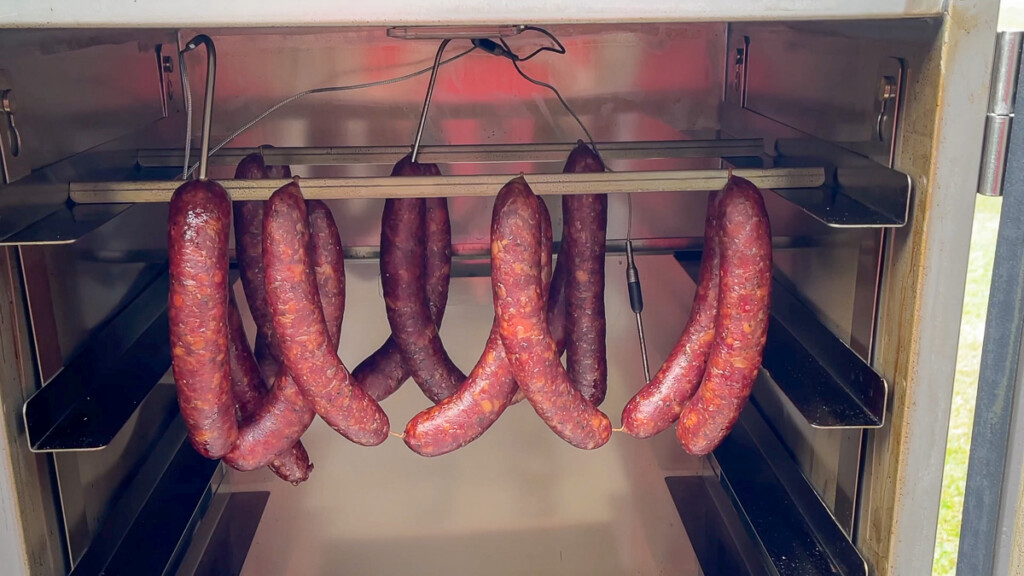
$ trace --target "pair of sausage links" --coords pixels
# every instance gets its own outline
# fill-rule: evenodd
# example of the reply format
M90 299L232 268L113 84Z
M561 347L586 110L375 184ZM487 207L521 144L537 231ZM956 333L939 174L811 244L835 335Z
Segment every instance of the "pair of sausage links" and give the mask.
M298 183L292 182L277 190L267 202L264 212L263 231L263 256L268 300L273 317L274 329L285 365L304 396L316 411L331 427L350 440L360 445L375 445L385 441L389 431L388 418L377 403L358 386L338 357L336 345L331 342L313 270L313 261L305 204Z
M380 260L383 294L393 338L411 375L430 400L437 403L453 394L465 379L464 375L449 357L443 345L428 302L426 273L427 249L423 241L426 234L426 203L422 198L387 199L383 212L381 232L381 256ZM394 169L399 176L424 171L417 165L404 159Z
M566 365L570 379L587 399L596 406L602 403L607 392L606 324L604 294L605 284L605 257L608 199L606 194L582 194L562 196L563 222L563 233L559 256L559 261L564 261L568 269L565 285L565 297ZM570 155L564 168L564 173L604 172L605 168L598 155L580 140Z
M412 450L423 456L438 456L458 449L478 438L491 426L510 404L518 389L500 337L497 320L495 319L482 355L458 391L438 404L419 413L408 423L404 435L404 441ZM544 203L537 197L541 211L542 245L550 247L552 235L550 217ZM551 281L551 251L542 251L541 273L545 292Z
M238 446L248 433L244 423L253 417L267 401L268 391L257 363L250 349L241 318L233 293L229 290L228 326L229 330L229 360L231 371L232 391L238 413L238 418L240 425ZM296 485L308 479L310 473L313 468L306 451L301 442L294 442L291 446L283 450L271 459L270 466L273 472L284 480ZM235 466L234 458L235 448L225 456L225 461L230 465Z
M556 262L551 277L547 302L547 321L551 334L556 346L556 353L560 359L565 351L566 343L566 316L565 285L568 274L568 268L565 259L559 258ZM525 394L520 387L510 403L515 405L525 399ZM547 214L546 204L543 208Z
M426 288L429 308L435 327L440 327L447 301L451 266L451 229L446 198L427 198L426 203ZM379 402L394 393L410 376L394 337L390 335L385 343L356 367L352 375L368 394ZM440 175L435 165L419 165L427 175ZM393 175L409 168L402 168L410 163L406 161L396 165Z
M257 329L254 352L265 382L271 382L276 377L280 363L280 352L273 337L273 326L265 291L262 258L262 218L264 201L242 201L233 203L236 258L244 293ZM262 154L254 153L245 157L236 168L235 179L291 178L290 167L266 166Z
M698 283L689 318L676 345L653 379L628 402L622 413L622 424L624 432L639 438L647 438L664 430L677 420L684 407L696 391L704 375L711 347L715 337L715 327L718 310L719 282L719 267L718 201L721 191L709 193L705 225L704 246Z
M541 270L543 251L550 251L550 245L543 245L542 230L542 213L536 197L523 178L518 177L506 184L496 198L491 227L492 287L500 336L510 363L514 377L541 418L562 438L577 448L592 449L602 446L610 438L611 426L607 417L590 403L573 385L561 363L547 322L546 301Z
M170 202L168 237L170 285L169 294L169 323L173 370L181 412L193 446L202 456L213 459L221 458L230 450L237 437L235 410L231 395L231 378L228 357L228 247L231 209L229 197L223 187L212 181L196 180L185 183L175 191Z
M301 394L289 372L281 369L267 398L240 426L238 442L224 460L239 470L253 470L268 464L273 468L281 466L293 475L286 479L294 483L301 468L292 464L287 457L292 445L302 448L298 440L310 425L315 413ZM344 266L343 249L337 227L328 207L322 201L308 201L306 205L310 234L311 250L318 291L321 296L322 308L331 344L337 351L345 303Z
M718 200L719 227L720 277L716 331L702 383L692 399L681 411L676 437L690 454L704 455L716 448L734 425L751 392L762 358L768 326L772 267L771 236L769 221L762 196L756 187L749 181L733 176Z

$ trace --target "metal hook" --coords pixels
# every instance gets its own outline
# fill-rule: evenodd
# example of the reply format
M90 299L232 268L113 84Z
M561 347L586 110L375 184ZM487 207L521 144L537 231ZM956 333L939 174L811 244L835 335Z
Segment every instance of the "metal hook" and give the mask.
M429 106L431 101L438 71L444 51L451 39L446 38L440 44L435 57L423 106L420 119L411 154L411 161L416 162L427 115Z
M200 161L198 175L200 180L206 180L208 166L213 107L213 102L216 72L216 52L214 44L211 38L203 33L196 36L186 44L181 53L185 53L195 49L201 44L206 47L207 55L207 68L206 89L204 101L203 119L201 137Z

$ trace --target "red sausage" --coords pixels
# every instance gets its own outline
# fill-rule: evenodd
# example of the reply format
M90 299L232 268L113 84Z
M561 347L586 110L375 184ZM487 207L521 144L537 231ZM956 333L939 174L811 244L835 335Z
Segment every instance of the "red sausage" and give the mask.
M228 248L231 206L227 192L217 182L194 180L181 185L174 193L170 202L168 238L170 276L169 303L169 323L173 373L176 383L179 404L193 447L204 457L215 459L224 456L231 448L237 436L235 410L231 395L228 355Z
M547 320L549 328L556 346L556 353L560 358L565 351L566 339L566 319L565 284L568 273L568 268L564 259L558 258L552 275L548 292L547 309ZM523 389L519 388L513 398L510 404L517 404L526 398ZM544 209L547 214L546 204Z
M704 377L699 389L681 412L676 436L687 451L695 455L706 455L719 445L735 423L752 389L761 361L768 326L772 267L771 236L769 221L761 194L751 182L737 177L731 177L718 202L720 266L719 304L715 335Z
M236 258L244 293L257 329L254 353L265 381L270 382L277 376L280 361L280 352L273 340L273 326L265 291L262 261L262 217L264 201L243 201L233 203ZM291 176L289 167L266 166L262 154L254 153L245 157L236 168L235 179L287 178Z
M610 438L611 426L607 416L594 407L573 385L559 360L546 318L546 302L541 271L542 253L551 247L543 245L541 230L541 213L536 197L521 176L504 185L496 200L491 225L492 286L500 335L515 378L540 417L562 438L578 448L593 449L602 446Z
M292 182L277 190L268 201L264 213L263 256L268 300L273 317L274 329L286 368L293 376L297 385L314 409L331 427L350 440L360 445L375 445L385 441L390 427L387 417L375 401L354 383L351 376L338 357L329 335L314 274L305 204L298 183Z
M255 414L265 402L268 396L268 392L248 343L238 308L233 295L229 289L228 325L229 329L229 360L231 369L232 391L240 422L239 443L245 435L244 422ZM283 479L295 485L307 480L313 467L309 460L308 454L300 442L296 442L290 447L285 449L271 459L270 466L273 472ZM234 449L225 456L226 463L232 466Z
M566 365L570 379L585 397L597 407L604 401L607 387L606 334L604 293L605 285L605 252L608 200L605 194L582 194L562 196L563 222L563 234L559 257L560 263L564 261L568 269L565 285L565 301ZM604 172L605 167L598 156L580 140L569 157L563 173Z
M305 449L297 441L313 421L314 412L297 388L293 378L286 370L282 370L265 401L240 426L238 442L224 460L238 470L253 470L268 464L278 472L292 475L284 478L295 483L307 479L294 476L302 473L302 467L286 456L291 449L305 455ZM308 201L307 206L309 227L311 232L311 249L318 290L322 297L323 312L331 344L337 350L345 303L343 246L335 222L328 207L320 201Z
M412 376L428 398L437 403L454 393L466 378L449 357L442 342L428 304L426 276L427 251L423 240L425 236L426 204L422 198L387 199L383 213L382 220L380 264L384 297L393 337ZM396 166L394 172L398 174L408 174L415 169L407 157Z
M426 279L428 303L435 326L440 327L447 301L451 266L451 231L446 198L427 198L426 203ZM385 343L356 367L352 374L360 386L376 400L380 401L394 393L410 376L393 336L389 336ZM433 174L439 174L435 165L420 165Z
M704 237L704 243L699 280L689 318L677 343L668 358L651 381L638 392L627 404L622 413L622 425L625 432L639 438L647 438L667 428L678 419L683 408L696 391L703 377L715 334L715 323L718 312L719 274L718 200L722 192L716 191L709 194Z
M509 405L518 388L508 362L495 319L482 355L466 380L457 392L440 403L417 414L407 425L403 440L412 450L424 456L435 456L444 454L462 447L479 437L491 426ZM552 233L549 213L543 202L537 198L541 211L542 245L550 246ZM541 271L545 291L551 279L551 266L550 251L542 251Z
M330 210L324 202L319 200L310 200L306 204L315 277L330 340L334 344L336 352L339 343L345 305L345 274L343 248L338 228Z

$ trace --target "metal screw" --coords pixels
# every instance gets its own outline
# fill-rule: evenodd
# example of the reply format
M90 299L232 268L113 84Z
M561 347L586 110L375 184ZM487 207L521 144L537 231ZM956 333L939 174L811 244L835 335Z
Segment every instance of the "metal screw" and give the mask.
M162 68L164 73L173 73L174 69L173 60L170 56L164 55L162 58Z

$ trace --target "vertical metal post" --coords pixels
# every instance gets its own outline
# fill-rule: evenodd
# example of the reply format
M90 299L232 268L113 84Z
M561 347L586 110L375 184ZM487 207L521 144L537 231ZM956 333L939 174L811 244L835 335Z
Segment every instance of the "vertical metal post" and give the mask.
M1010 134L1002 206L993 271L979 378L963 513L957 570L958 576L1008 575L1013 549L1014 527L1024 472L1024 374L1020 366L1024 310L1024 161L1024 123L1013 123ZM1024 109L1024 90L1019 90L1020 77L1015 100L1017 109Z

